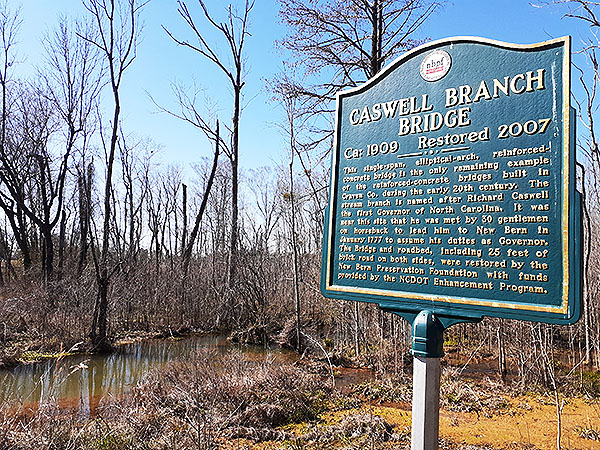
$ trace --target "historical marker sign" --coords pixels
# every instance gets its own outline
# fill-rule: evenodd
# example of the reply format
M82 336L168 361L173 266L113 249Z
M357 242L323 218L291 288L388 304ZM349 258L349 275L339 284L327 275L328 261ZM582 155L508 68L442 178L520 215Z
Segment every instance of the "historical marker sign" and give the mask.
M431 310L440 315L477 318L486 315L556 323L572 323L579 318L580 275L580 222L576 211L574 125L570 104L570 41L568 37L532 45L516 45L480 38L459 37L433 42L405 54L364 85L338 94L336 131L330 198L324 238L321 290L324 296L379 303L385 309L401 312Z

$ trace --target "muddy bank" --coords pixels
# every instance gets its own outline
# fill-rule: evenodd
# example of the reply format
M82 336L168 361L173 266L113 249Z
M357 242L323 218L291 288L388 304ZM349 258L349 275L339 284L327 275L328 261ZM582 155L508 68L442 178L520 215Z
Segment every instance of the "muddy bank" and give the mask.
M91 355L97 353L85 340L49 338L39 335L35 332L24 329L17 333L12 333L0 339L0 369L11 369L23 364L27 364L64 357L70 355L80 354ZM132 331L118 335L114 340L112 351L118 351L121 346L136 342L159 339L177 338L194 335L208 335L210 334L188 329L173 330L167 329L153 332L145 331Z

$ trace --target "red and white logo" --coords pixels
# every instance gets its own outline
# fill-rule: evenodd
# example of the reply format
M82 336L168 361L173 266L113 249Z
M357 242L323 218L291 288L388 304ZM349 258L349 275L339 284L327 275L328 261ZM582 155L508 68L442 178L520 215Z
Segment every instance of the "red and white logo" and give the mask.
M420 65L420 74L423 79L429 82L437 81L444 77L449 72L452 61L450 55L446 51L438 49L426 55Z

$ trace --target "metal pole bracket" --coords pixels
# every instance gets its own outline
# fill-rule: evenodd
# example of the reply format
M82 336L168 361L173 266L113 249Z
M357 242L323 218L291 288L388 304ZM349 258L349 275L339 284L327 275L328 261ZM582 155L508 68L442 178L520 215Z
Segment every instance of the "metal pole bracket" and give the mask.
M412 342L411 355L426 358L441 358L444 354L443 345L444 341L443 334L445 328L441 322L432 311L426 310L418 314L412 324Z

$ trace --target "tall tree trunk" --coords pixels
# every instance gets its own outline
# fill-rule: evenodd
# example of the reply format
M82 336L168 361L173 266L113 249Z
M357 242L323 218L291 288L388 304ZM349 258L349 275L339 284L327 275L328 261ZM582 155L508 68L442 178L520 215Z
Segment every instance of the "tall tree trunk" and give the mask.
M135 0L83 0L84 8L90 13L92 22L96 28L95 40L87 39L101 52L106 64L109 85L111 89L113 104L113 113L110 140L105 152L106 156L106 176L104 189L103 208L102 244L99 253L92 240L92 252L94 259L98 296L94 311L92 327L90 335L93 346L99 350L111 350L107 335L108 321L108 296L110 279L117 266L111 271L109 267L111 222L113 218L112 200L113 188L113 172L119 134L121 104L119 91L124 74L136 58L137 36L139 31L138 18L141 10L147 2Z
M94 315L97 317L96 330L92 330L92 343L100 351L108 350L110 347L107 334L108 310L108 296L109 274L108 264L110 235L110 223L112 216L112 204L111 200L112 186L112 177L117 143L118 131L118 126L120 111L120 103L118 90L113 87L113 92L115 100L115 106L113 118L113 127L107 164L107 169L104 196L104 219L102 237L102 246L99 264L99 270L96 275L98 290L98 295L97 310Z
M183 226L182 224L181 245L181 249L182 255L186 249L187 229L187 185L184 183L182 183L182 218Z
M289 173L290 181L290 193L291 215L291 240L293 255L293 274L294 288L295 304L296 326L296 349L298 353L301 353L302 346L301 343L301 308L299 288L299 274L298 253L298 249L296 227L295 197L293 177L294 152L295 146L295 139L293 127L290 131L290 140L291 144L290 155Z
M89 247L88 235L91 217L91 186L93 169L93 165L90 163L87 168L87 170L83 168L82 173L78 173L78 185L79 207L79 233L80 237L78 262L77 271L77 278L81 277L85 264Z
M218 164L218 159L220 152L220 134L219 123L217 120L216 129L215 151L211 171L208 179L207 184L199 210L196 216L195 223L184 251L182 265L183 263L183 278L185 279L187 276L190 261L202 218L207 205L210 194L215 177ZM183 205L187 205L187 195L185 200ZM187 192L184 184L184 193Z
M42 241L43 257L42 266L44 277L44 281L47 283L51 281L53 276L54 248L52 237L52 233L51 228L47 226L39 227L42 235L43 243Z
M592 228L590 215L587 206L587 198L586 171L584 166L580 165L582 172L582 201L583 217L586 225L582 227L585 237L585 247L586 249L583 279L584 283L583 295L582 296L584 321L585 355L585 363L590 365L591 359L591 349L590 330L591 324L590 295L589 291L591 276L590 269L590 261L592 250Z
M67 216L64 210L61 217L59 232L58 253L58 275L59 279L62 278L63 271L64 265L64 257L66 241L66 232Z
M381 13L379 0L373 0L373 3L371 7L371 22L373 31L371 40L370 71L370 77L375 76L381 68L380 53L380 17Z
M132 264L135 265L137 258L138 240L136 239L135 232L136 229L135 224L135 210L134 201L133 184L133 180L128 193L129 213L129 242L127 251L128 255L131 259Z
M237 73L236 84L234 87L234 111L232 120L233 125L231 163L232 177L232 209L231 236L229 258L229 262L228 285L231 292L235 284L235 280L238 248L238 197L239 187L238 182L239 134L241 83L241 73L239 69Z
M505 381L507 372L506 361L506 353L504 337L503 328L503 323L501 318L499 321L497 332L498 356L498 369L502 380Z

